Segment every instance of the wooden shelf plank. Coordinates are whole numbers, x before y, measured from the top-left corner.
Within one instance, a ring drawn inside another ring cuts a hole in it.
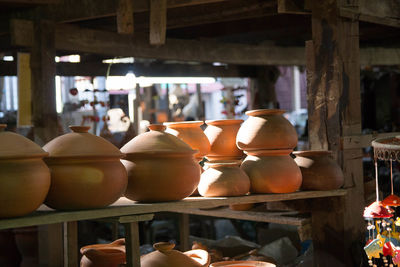
[[[230,204],[253,203],[303,199],[331,197],[337,197],[347,195],[347,189],[339,189],[330,191],[302,191],[285,194],[259,194],[237,197],[215,197],[211,198],[201,197],[189,197],[181,201],[154,203],[138,203],[125,198],[121,198],[111,206],[99,209],[72,211],[55,211],[43,205],[35,212],[24,217],[4,219],[0,220],[0,229],[4,229],[57,223],[75,221],[95,219],[121,216],[161,212],[166,212],[178,210],[182,210],[200,208],[213,208]]]

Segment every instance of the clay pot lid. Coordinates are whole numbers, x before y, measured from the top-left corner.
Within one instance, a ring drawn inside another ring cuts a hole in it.
[[[363,217],[368,218],[388,218],[393,217],[393,214],[392,214],[390,209],[386,208],[382,203],[381,201],[376,201],[372,203],[372,204],[365,208],[363,215]]]
[[[396,195],[392,194],[390,195],[383,200],[382,203],[385,206],[393,206],[395,207],[400,206],[400,197],[399,197]]]
[[[47,143],[43,148],[45,151],[49,152],[49,158],[62,158],[91,157],[102,158],[107,157],[123,158],[124,154],[121,153],[118,148],[104,138],[88,133],[90,126],[68,126],[73,132],[65,134],[54,139]]]
[[[205,123],[202,121],[184,121],[182,122],[165,122],[162,124],[166,126],[166,127],[174,129],[174,128],[178,128],[195,127],[199,127]]]
[[[150,131],[139,135],[134,138],[121,148],[121,151],[126,154],[133,155],[144,155],[148,154],[155,155],[159,154],[164,155],[181,155],[194,154],[198,152],[198,150],[194,150],[187,144],[183,141],[177,137],[171,134],[164,132],[167,126],[154,124],[147,127],[151,130]]]
[[[271,263],[259,261],[223,261],[219,262],[215,262],[210,265],[210,267],[276,267],[276,265]]]
[[[0,159],[7,159],[36,158],[44,157],[49,154],[43,150],[39,145],[21,135],[11,132],[5,130],[7,126],[6,124],[0,124]]]
[[[320,156],[331,155],[332,153],[332,151],[324,150],[307,150],[305,151],[293,151],[292,153],[296,156],[302,157],[313,156]]]
[[[245,112],[246,115],[251,116],[257,116],[268,115],[275,114],[280,115],[285,113],[286,112],[285,110],[277,109],[255,109],[257,110],[252,110]]]
[[[207,120],[204,122],[208,125],[218,126],[219,125],[231,125],[240,124],[245,120],[239,119],[221,119],[217,120]]]

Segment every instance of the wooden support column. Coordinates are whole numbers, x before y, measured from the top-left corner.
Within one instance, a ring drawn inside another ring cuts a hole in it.
[[[26,53],[18,53],[17,58],[17,64],[18,86],[18,118],[17,123],[18,127],[25,126],[31,126],[32,122],[32,112],[31,103],[32,99],[31,94],[32,94],[31,85],[31,79],[30,58],[30,54]]]
[[[118,33],[123,34],[133,34],[134,32],[134,22],[133,11],[134,13],[133,6],[133,0],[118,0],[117,15],[117,29]]]
[[[76,220],[71,222],[64,222],[63,224],[64,258],[64,267],[75,267],[79,265],[78,262],[78,228]]]
[[[165,0],[150,0],[150,44],[153,45],[160,45],[165,44],[166,35],[167,17],[167,1]]]
[[[315,258],[315,266],[359,266],[358,261],[361,257],[358,253],[354,253],[354,249],[360,247],[364,231],[364,225],[362,214],[364,208],[363,189],[362,157],[360,149],[341,150],[340,140],[342,136],[361,134],[360,77],[359,46],[359,24],[357,20],[352,20],[339,17],[339,9],[345,5],[345,0],[330,0],[328,1],[313,1],[312,8],[312,34],[313,40],[306,43],[308,89],[309,138],[311,150],[332,150],[334,157],[343,168],[345,179],[344,187],[349,189],[347,196],[340,200],[326,200],[324,205],[334,207],[329,209],[332,214],[330,215],[325,212],[313,212],[313,230]],[[358,1],[346,1],[346,5],[356,6]]]
[[[138,222],[132,222],[128,223],[124,223],[125,230],[126,234],[125,233],[126,243],[126,256],[127,266],[130,267],[140,267],[140,246],[139,233],[139,229]]]
[[[39,260],[39,265],[45,267],[59,266],[63,266],[63,223],[57,223],[48,225],[38,226]]]
[[[30,62],[31,70],[32,96],[32,117],[33,121],[35,142],[41,145],[43,145],[58,135],[58,127],[56,106],[55,85],[56,64],[55,63],[55,24],[47,21],[37,21],[34,23],[33,46],[31,52],[31,58]],[[23,31],[19,34],[25,34]]]
[[[179,215],[179,225],[180,245],[180,250],[182,251],[186,251],[190,250],[189,237],[190,233],[189,220],[189,214],[186,214],[182,213],[180,214]]]

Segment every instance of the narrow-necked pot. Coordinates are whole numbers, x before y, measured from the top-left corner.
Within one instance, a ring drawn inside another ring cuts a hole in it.
[[[208,252],[204,250],[200,249],[196,249],[185,252],[181,252],[173,249],[175,245],[171,243],[165,242],[161,242],[153,245],[156,251],[152,252],[141,257],[141,266],[144,267],[205,267],[209,266],[210,258]]]
[[[238,131],[243,120],[237,119],[225,119],[221,120],[210,120],[206,121],[207,127],[204,132],[208,139],[210,143],[211,147],[210,151],[207,156],[206,156],[208,160],[240,160],[244,155],[242,151],[236,146],[236,135]]]
[[[247,156],[240,167],[246,172],[250,179],[251,187],[250,191],[253,193],[289,193],[297,191],[300,187],[302,182],[302,176],[299,168],[291,156],[289,155],[292,150],[261,150],[247,151]]]
[[[51,186],[45,202],[50,207],[62,210],[83,209],[100,208],[110,205],[124,194],[127,184],[127,174],[125,169],[120,160],[125,155],[119,151],[120,150],[108,141],[101,137],[88,133],[90,127],[82,126],[69,126],[73,132],[58,137],[46,144],[43,148],[49,153],[49,157],[45,159],[51,171]]]
[[[166,127],[162,125],[149,125],[150,131],[139,135],[134,138],[123,147],[122,146],[121,151],[126,154],[126,158],[122,161],[128,173],[128,185],[125,196],[132,200],[144,202],[155,202],[180,200],[192,194],[196,189],[200,179],[200,166],[193,156],[199,151],[193,149],[182,140],[171,134],[164,132]]]
[[[245,172],[239,168],[241,161],[220,161],[211,161],[205,163],[206,169],[201,175],[200,182],[198,188],[200,195],[208,197],[229,196],[239,196],[244,195],[248,193],[250,189],[250,182],[249,178]]]
[[[44,201],[48,192],[50,185],[50,172],[42,158],[48,155],[41,147],[23,136],[11,132],[5,131],[6,125],[1,123],[0,128],[0,218],[22,216],[30,213],[37,209]]]
[[[246,151],[264,149],[274,150],[281,149],[293,149],[296,147],[298,139],[296,131],[292,124],[283,116],[284,110],[276,109],[261,109],[248,111],[246,113],[249,117],[241,126],[237,134],[236,143],[240,149]]]
[[[120,239],[108,244],[101,244],[89,245],[81,248],[80,252],[82,255],[80,267],[118,267],[126,263],[125,239]]]
[[[166,132],[176,136],[182,140],[186,143],[193,149],[199,151],[193,156],[200,161],[203,157],[209,153],[210,149],[210,144],[206,136],[200,126],[205,123],[202,121],[187,121],[183,122],[168,122],[163,125],[167,126]]]
[[[331,157],[331,151],[296,151],[292,153],[296,156],[295,161],[300,168],[302,175],[303,179],[301,188],[304,190],[332,190],[340,188],[343,185],[344,179],[343,173],[340,167]]]

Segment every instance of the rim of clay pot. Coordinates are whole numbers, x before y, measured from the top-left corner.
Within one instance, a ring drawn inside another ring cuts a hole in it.
[[[222,156],[210,154],[209,154],[205,156],[209,161],[223,161],[221,160],[229,161],[242,160],[244,156],[243,155],[237,156]]]
[[[180,128],[195,127],[199,127],[204,124],[204,121],[185,121],[181,122],[164,122],[163,125],[164,125],[168,128]]]
[[[80,249],[81,254],[86,256],[86,257],[90,258],[90,255],[89,257],[91,251],[95,252],[98,256],[112,258],[113,260],[117,260],[124,261],[126,258],[126,253],[125,248],[119,247],[95,247],[95,245],[90,245]]]
[[[251,150],[245,151],[243,152],[247,155],[254,156],[282,156],[289,155],[291,152],[292,154],[293,149],[282,149],[272,150],[264,149],[261,149],[257,150]]]
[[[307,150],[305,151],[295,151],[291,152],[296,156],[300,156],[298,157],[305,156],[312,156],[327,155],[331,155],[332,153],[332,151],[324,150]]]
[[[217,120],[207,120],[204,122],[208,125],[218,126],[221,125],[231,125],[240,124],[245,120],[239,119],[221,119]]]
[[[271,263],[259,261],[222,261],[218,262],[215,262],[211,264],[210,263],[210,267],[235,267],[233,266],[242,267],[275,267],[276,265]]]
[[[153,244],[153,248],[158,251],[163,252],[170,251],[174,249],[175,245],[174,243],[166,242],[160,242]]]
[[[240,166],[240,165],[242,161],[240,160],[213,160],[211,161],[205,162],[204,165],[208,167],[228,166]]]
[[[277,115],[283,114],[287,111],[286,110],[278,109],[255,109],[257,110],[252,110],[245,112],[246,115],[251,116],[269,115],[274,114],[279,114]]]

